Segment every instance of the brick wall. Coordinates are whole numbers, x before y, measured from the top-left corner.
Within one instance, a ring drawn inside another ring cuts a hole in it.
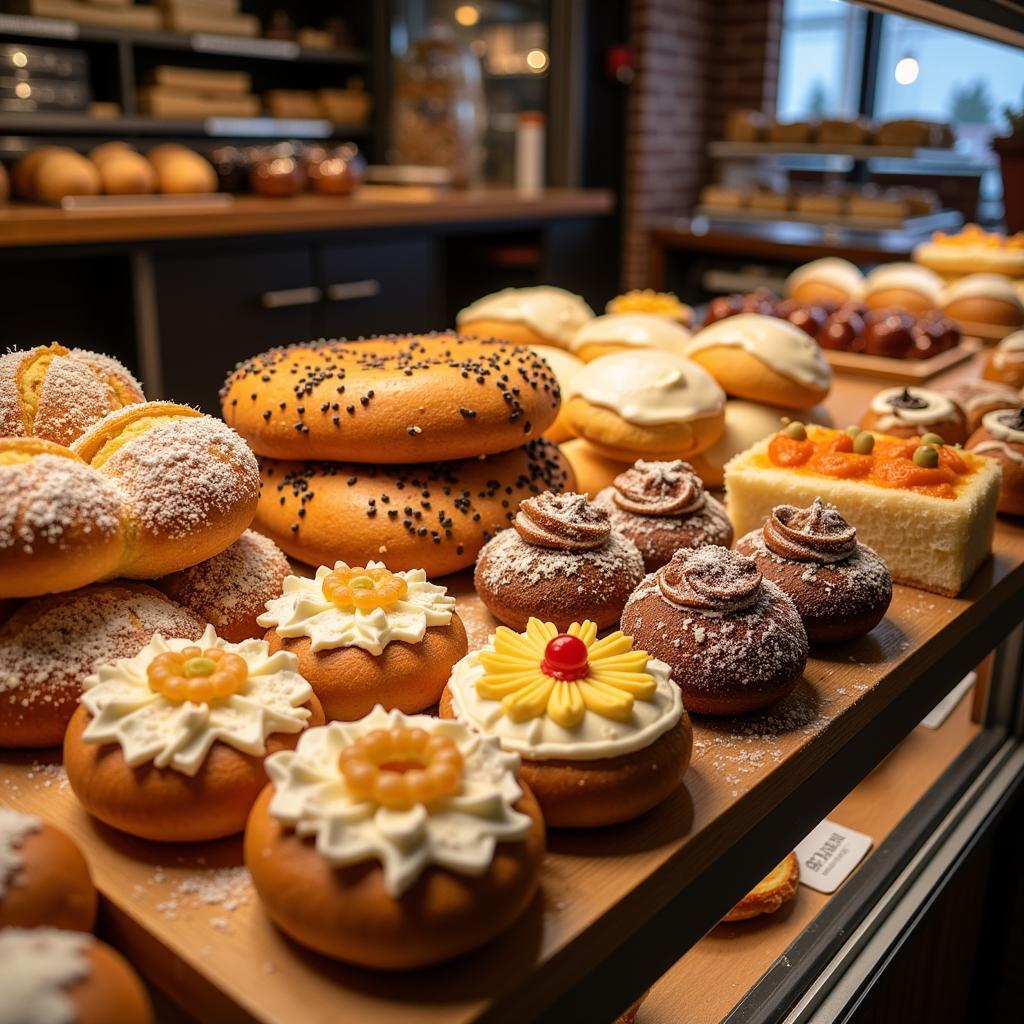
[[[710,170],[703,153],[706,141],[721,137],[727,110],[740,106],[774,110],[782,0],[632,0],[630,29],[636,74],[629,95],[625,193],[623,197],[623,287],[645,287],[648,273],[648,231],[653,222],[689,213]]]

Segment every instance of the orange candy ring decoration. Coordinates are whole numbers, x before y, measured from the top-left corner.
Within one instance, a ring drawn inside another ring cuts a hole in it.
[[[353,567],[344,569],[335,569],[324,578],[322,589],[325,597],[340,608],[367,611],[390,607],[407,596],[408,586],[407,581],[384,568]]]
[[[248,667],[244,659],[238,655],[213,648],[204,651],[197,646],[189,646],[179,652],[167,651],[154,658],[147,668],[148,683],[151,690],[174,702],[208,703],[213,700],[227,698],[239,692],[248,679]]]

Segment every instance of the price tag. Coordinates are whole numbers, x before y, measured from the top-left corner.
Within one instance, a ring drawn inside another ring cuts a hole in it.
[[[797,846],[796,851],[800,867],[800,882],[822,893],[832,893],[838,888],[865,856],[873,844],[871,837],[848,828],[826,818]]]
[[[977,681],[977,674],[972,671],[946,695],[920,723],[924,727],[931,729],[938,729],[952,712],[967,692]]]
[[[76,23],[68,20],[55,18],[42,18],[20,15],[0,15],[0,32],[12,34],[26,34],[66,39],[77,39],[79,34],[79,28]]]

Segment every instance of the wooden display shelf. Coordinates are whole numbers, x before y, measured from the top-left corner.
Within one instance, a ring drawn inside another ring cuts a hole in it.
[[[145,975],[201,1021],[291,1023],[299,1006],[309,1023],[360,1019],[380,1024],[567,1019],[559,1001],[570,989],[581,1019],[598,1021],[659,976],[691,945],[861,778],[1017,621],[1024,587],[1024,527],[999,521],[993,554],[961,597],[953,600],[897,585],[889,615],[869,636],[809,660],[804,679],[791,696],[759,716],[696,722],[694,760],[678,793],[640,820],[610,830],[550,832],[540,896],[520,921],[491,945],[451,964],[410,974],[375,974],[328,962],[294,946],[270,925],[242,874],[239,839],[188,847],[151,844],[120,835],[90,820],[62,781],[57,754],[0,754],[0,788],[12,806],[41,814],[69,831],[83,845],[104,898],[106,931]],[[494,625],[464,574],[450,579],[473,647],[480,646]],[[637,943],[643,944],[642,971],[635,971]]]
[[[795,209],[769,210],[744,206],[737,207],[698,205],[693,212],[693,218],[704,218],[713,224],[723,223],[743,226],[756,223],[788,222],[849,231],[894,231],[930,236],[936,230],[956,230],[963,225],[963,216],[955,211],[945,210],[904,218],[871,216],[848,213],[818,213]]]

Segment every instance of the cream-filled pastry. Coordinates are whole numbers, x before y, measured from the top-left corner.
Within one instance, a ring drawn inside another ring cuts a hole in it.
[[[691,335],[686,328],[666,317],[650,313],[632,312],[628,313],[613,313],[597,317],[583,324],[573,337],[570,344],[571,351],[586,363],[602,356],[629,349],[662,349],[680,354]]]
[[[839,303],[858,300],[862,297],[864,289],[864,276],[858,267],[845,259],[834,257],[827,257],[804,264],[791,273],[786,281],[786,296],[806,305],[826,302]]]
[[[523,288],[507,288],[479,299],[460,311],[457,317],[457,328],[461,334],[485,338],[497,338],[525,346],[544,345],[567,348],[573,336],[580,327],[594,316],[594,310],[579,296],[555,286],[538,286]]]

